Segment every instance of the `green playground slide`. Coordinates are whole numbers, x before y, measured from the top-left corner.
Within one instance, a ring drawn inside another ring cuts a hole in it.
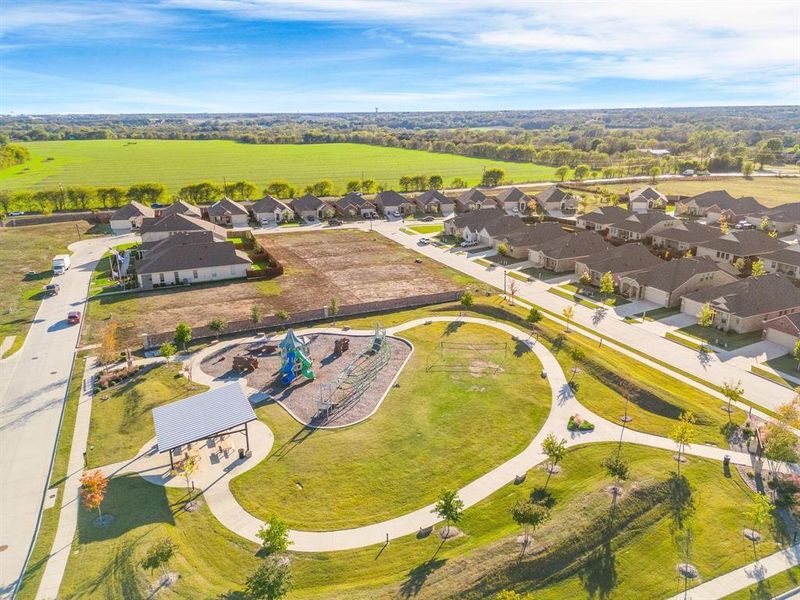
[[[315,375],[312,369],[312,362],[303,352],[296,348],[296,357],[301,366],[301,372],[303,376],[309,379],[315,379]]]

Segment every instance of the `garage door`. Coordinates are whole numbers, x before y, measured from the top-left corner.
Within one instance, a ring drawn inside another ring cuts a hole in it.
[[[697,301],[691,300],[684,298],[681,305],[681,311],[684,313],[694,317],[698,316],[702,303]]]
[[[792,349],[800,338],[796,336],[776,329],[768,328],[766,331],[766,338],[767,340],[783,346],[787,348]]]
[[[667,298],[667,294],[665,291],[654,288],[648,286],[645,288],[644,299],[651,302],[655,303],[661,306],[666,306]]]

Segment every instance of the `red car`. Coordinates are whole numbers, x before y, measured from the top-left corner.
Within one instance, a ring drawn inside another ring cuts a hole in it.
[[[67,318],[67,322],[70,324],[76,324],[80,323],[81,317],[81,312],[79,311],[71,311],[70,313],[69,311]]]

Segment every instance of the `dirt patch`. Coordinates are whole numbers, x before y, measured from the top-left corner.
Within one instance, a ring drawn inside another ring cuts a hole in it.
[[[318,427],[342,426],[357,422],[373,412],[411,351],[410,345],[399,338],[387,337],[391,353],[388,363],[378,371],[367,389],[360,398],[344,403],[324,415],[319,412],[318,401],[326,385],[331,383],[344,369],[372,344],[372,336],[350,336],[320,333],[304,336],[309,344],[309,352],[315,379],[311,380],[300,377],[286,387],[281,381],[279,375],[281,360],[278,352],[265,356],[258,356],[258,369],[244,375],[249,386],[267,394],[303,423]],[[238,344],[225,347],[206,356],[199,366],[201,370],[217,379],[228,380],[238,379],[241,375],[233,370],[233,357],[240,355],[246,355],[264,342]],[[350,339],[350,349],[338,357],[334,352],[334,341],[342,336]]]

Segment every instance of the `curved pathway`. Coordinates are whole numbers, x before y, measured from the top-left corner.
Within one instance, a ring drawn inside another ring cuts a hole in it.
[[[541,441],[550,433],[566,438],[568,447],[591,442],[617,442],[624,436],[625,443],[639,444],[661,449],[676,451],[676,445],[669,439],[624,428],[593,413],[580,404],[574,396],[564,373],[555,357],[545,346],[530,339],[530,334],[505,323],[479,318],[462,316],[458,317],[435,317],[414,320],[387,329],[387,333],[394,334],[429,323],[459,321],[492,327],[523,340],[539,359],[551,385],[552,403],[548,418],[525,450],[489,472],[461,488],[458,492],[466,507],[474,505],[546,459],[541,449]],[[410,513],[382,522],[351,529],[321,532],[292,530],[289,535],[294,552],[319,552],[351,549],[383,543],[387,540],[405,536],[434,525],[441,520],[432,512],[433,503]],[[218,482],[203,492],[209,507],[221,523],[236,533],[253,541],[258,541],[256,534],[264,523],[243,509],[233,495],[227,483]],[[721,460],[727,454],[735,464],[753,465],[753,458],[749,455],[711,446],[693,445],[685,449],[686,454],[712,459]],[[570,416],[577,413],[595,424],[595,431],[582,433],[566,431],[566,424]],[[219,385],[206,377],[204,383]],[[299,334],[317,331],[308,329]]]

